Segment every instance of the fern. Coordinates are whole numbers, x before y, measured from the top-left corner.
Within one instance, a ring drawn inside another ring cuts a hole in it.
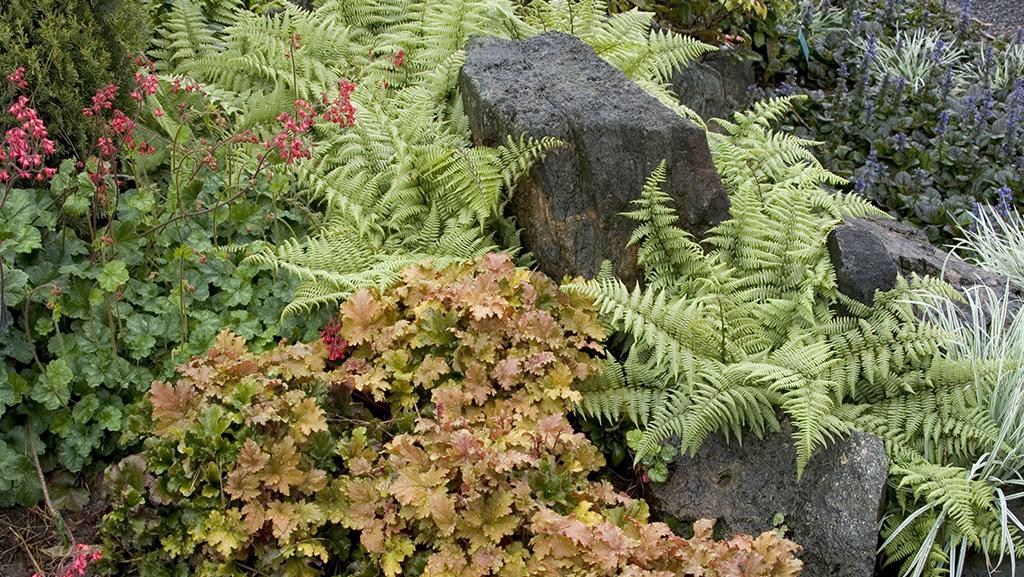
[[[658,453],[664,443],[676,438],[683,449],[694,453],[712,432],[739,439],[745,430],[759,436],[780,428],[774,414],[780,409],[793,424],[798,476],[817,449],[856,428],[882,437],[890,457],[894,498],[885,532],[887,558],[919,573],[937,574],[956,559],[951,543],[984,551],[1019,549],[1020,533],[999,511],[993,476],[973,464],[981,455],[1000,454],[1001,463],[1018,458],[996,421],[1002,413],[989,411],[979,391],[999,375],[990,359],[950,355],[960,332],[920,318],[924,309],[962,298],[945,283],[927,278],[900,279],[893,290],[877,294],[873,305],[865,306],[839,294],[825,244],[827,233],[846,217],[881,214],[873,206],[855,197],[829,192],[826,187],[843,182],[820,165],[808,149],[815,143],[772,131],[770,123],[785,114],[793,98],[766,101],[722,124],[726,134],[708,134],[715,162],[730,193],[732,218],[709,231],[707,251],[675,226],[675,214],[659,187],[665,178],[663,165],[653,172],[627,218],[638,222],[630,244],[638,247],[638,260],[645,271],[645,284],[631,290],[611,276],[609,266],[596,279],[571,283],[562,288],[595,298],[607,324],[627,337],[626,361],[607,361],[607,374],[581,385],[580,414],[606,421],[627,418],[643,428],[637,459]],[[837,315],[838,304],[850,311],[844,316]]]
[[[336,302],[358,288],[391,284],[403,266],[424,258],[441,263],[474,256],[515,238],[514,227],[502,218],[502,206],[522,176],[545,152],[561,144],[552,139],[509,138],[501,147],[472,147],[457,80],[464,59],[463,48],[473,34],[520,38],[548,30],[575,31],[601,54],[678,112],[700,121],[671,97],[663,84],[674,70],[712,48],[677,34],[650,31],[651,14],[637,12],[609,17],[602,1],[549,0],[521,7],[508,0],[459,0],[451,2],[416,2],[408,0],[327,0],[310,13],[288,5],[270,16],[243,12],[233,0],[216,1],[205,10],[193,0],[175,5],[153,53],[163,74],[197,81],[222,112],[234,117],[236,124],[267,138],[275,132],[278,115],[291,111],[295,100],[316,101],[333,91],[343,78],[359,86],[351,96],[357,112],[355,125],[343,128],[327,122],[316,124],[315,157],[301,169],[298,193],[324,208],[323,226],[317,237],[257,248],[249,261],[291,273],[303,279],[286,314]]]

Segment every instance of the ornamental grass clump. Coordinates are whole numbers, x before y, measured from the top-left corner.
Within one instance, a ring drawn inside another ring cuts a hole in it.
[[[964,562],[973,549],[981,552],[989,568],[1015,571],[1018,559],[1024,555],[1024,520],[1015,513],[1024,499],[1024,315],[1019,314],[1021,303],[1010,296],[1009,287],[999,290],[981,285],[964,291],[965,302],[942,300],[927,307],[929,318],[955,338],[949,346],[949,357],[970,362],[976,374],[969,392],[995,428],[996,434],[982,442],[981,453],[974,461],[959,459],[952,455],[936,456],[931,464],[917,463],[902,469],[907,478],[896,487],[897,499],[903,509],[902,515],[890,518],[885,525],[883,546],[894,558],[903,560],[902,573],[917,575],[946,571],[952,577],[958,577],[964,573]]]
[[[964,256],[988,270],[1003,275],[1017,286],[1024,287],[1024,220],[1016,209],[1012,208],[1008,189],[999,191],[1000,201],[997,205],[978,205],[974,213],[975,217],[973,226],[964,231],[963,239],[958,248],[964,252]]]

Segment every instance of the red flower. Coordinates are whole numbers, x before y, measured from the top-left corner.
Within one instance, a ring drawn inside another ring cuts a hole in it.
[[[357,85],[346,80],[342,80],[339,84],[339,93],[337,97],[330,101],[325,93],[322,98],[323,104],[327,107],[322,116],[326,120],[335,123],[342,128],[354,125],[356,110],[351,101],[351,96]]]
[[[404,50],[399,50],[394,57],[393,62],[395,68],[400,68],[404,64],[405,60],[406,54]]]
[[[282,160],[289,164],[300,158],[312,158],[312,151],[310,145],[301,137],[313,127],[317,114],[311,105],[303,99],[295,100],[295,115],[283,111],[278,117],[278,121],[283,125],[282,130],[270,140],[264,143],[266,149],[275,149]]]
[[[92,106],[88,108],[83,109],[82,114],[86,116],[91,116],[98,115],[103,110],[108,110],[112,108],[113,100],[117,91],[117,87],[113,84],[109,84],[96,92],[92,99]]]
[[[347,341],[339,336],[339,332],[341,327],[338,319],[331,319],[321,332],[321,339],[327,347],[328,351],[327,357],[329,361],[336,361],[342,359],[345,355],[348,345]]]

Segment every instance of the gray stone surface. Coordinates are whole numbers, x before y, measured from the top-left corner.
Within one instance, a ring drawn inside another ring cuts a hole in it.
[[[678,458],[668,482],[653,487],[655,507],[664,514],[669,514],[685,522],[701,518],[718,519],[718,529],[725,529],[725,534],[746,533],[756,534],[773,529],[773,517],[781,512],[790,531],[787,536],[803,546],[804,577],[871,577],[874,571],[878,538],[878,524],[884,501],[888,464],[882,441],[872,435],[857,433],[818,452],[811,458],[799,482],[796,477],[796,453],[790,438],[791,427],[785,423],[783,431],[759,440],[752,436],[745,438],[744,444],[724,444],[719,437],[711,437],[694,457],[684,456]]]
[[[732,50],[723,49],[706,55],[700,60],[677,72],[672,79],[672,88],[682,104],[697,112],[703,119],[720,118],[731,119],[732,113],[747,108],[750,103],[750,86],[757,82],[752,61],[741,60]]]
[[[890,272],[893,267],[907,278],[913,273],[936,277],[941,276],[949,283],[959,289],[980,285],[985,285],[1001,291],[1006,287],[1008,279],[969,263],[929,243],[924,235],[912,227],[894,220],[869,218],[865,219],[852,219],[837,228],[829,237],[829,246],[840,289],[848,296],[863,301],[862,297],[875,289],[887,290],[893,287],[895,279]],[[1024,297],[1021,287],[1010,285],[1011,296],[1019,300]]]
[[[835,265],[838,288],[844,294],[867,305],[873,304],[876,290],[888,290],[894,287],[898,272],[895,261],[889,254],[881,239],[865,221],[853,220],[849,223],[838,227],[828,237],[827,244],[831,259]]]
[[[712,161],[705,133],[658,102],[594,53],[593,49],[573,36],[549,32],[524,41],[478,38],[470,41],[460,83],[475,143],[497,146],[509,135],[552,136],[563,140],[567,146],[550,152],[520,184],[509,206],[523,232],[524,246],[533,253],[541,270],[559,280],[564,274],[595,276],[603,260],[611,260],[616,273],[627,282],[638,277],[635,251],[626,246],[635,225],[619,213],[632,209],[629,202],[640,195],[644,181],[663,159],[667,160],[668,176],[664,189],[672,198],[682,227],[699,236],[727,215],[728,200]]]

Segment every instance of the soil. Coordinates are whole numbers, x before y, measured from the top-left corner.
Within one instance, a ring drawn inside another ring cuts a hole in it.
[[[984,23],[990,32],[1012,36],[1016,34],[1018,30],[1024,29],[1024,4],[1019,0],[973,0],[973,16]]]
[[[43,505],[29,508],[18,507],[0,510],[0,577],[28,577],[38,573],[48,576],[56,576],[68,550],[67,543],[62,543],[61,532]],[[96,544],[101,519],[108,507],[105,500],[97,498],[89,501],[81,510],[61,512],[65,521],[77,543]]]

